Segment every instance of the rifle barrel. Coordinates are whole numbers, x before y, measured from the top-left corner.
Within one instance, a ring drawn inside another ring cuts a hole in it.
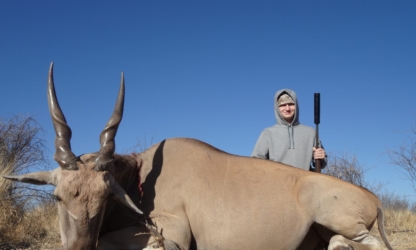
[[[320,122],[320,93],[315,93],[314,96],[314,122],[315,124],[319,124]]]
[[[315,148],[316,148],[320,147],[319,142],[319,132],[320,114],[320,93],[315,93],[314,96],[314,122],[316,125],[315,144]],[[321,173],[321,160],[317,159],[315,159],[315,169],[317,173]]]

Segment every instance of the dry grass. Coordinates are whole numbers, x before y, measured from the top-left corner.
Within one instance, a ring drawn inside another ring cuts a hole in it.
[[[0,249],[21,249],[29,247],[36,249],[43,249],[50,248],[54,246],[60,245],[60,240],[58,222],[57,209],[55,205],[52,201],[42,200],[37,199],[37,208],[30,204],[33,200],[28,196],[21,196],[18,189],[15,188],[15,183],[0,177]],[[0,176],[9,174],[12,170],[12,167],[6,167],[10,164],[5,164],[0,171]],[[16,199],[14,197],[27,197]],[[0,157],[1,164],[3,158]]]
[[[2,201],[0,204],[0,249],[21,249],[30,247],[34,249],[44,249],[54,247],[60,245],[60,241],[58,221],[57,210],[53,203],[45,203],[40,207],[27,210],[13,204],[9,201]]]
[[[395,211],[390,209],[385,211],[385,228],[388,239],[392,246],[396,250],[416,250],[416,213],[408,210]],[[379,233],[377,229],[377,225],[375,225],[370,233],[381,241],[381,237],[379,237]]]
[[[2,224],[4,228],[1,228],[2,234],[0,240],[0,249],[32,248],[37,249],[43,249],[61,245],[60,243],[59,231],[56,214],[49,220],[50,212],[48,211],[41,211],[46,213],[40,213],[40,211],[33,211],[18,218],[14,217],[14,221],[10,223],[12,219],[8,219],[9,224]]]

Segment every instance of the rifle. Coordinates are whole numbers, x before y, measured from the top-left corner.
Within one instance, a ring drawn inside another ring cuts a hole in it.
[[[320,93],[314,93],[314,122],[316,126],[315,144],[315,148],[319,148],[320,147],[319,140],[319,130],[318,126],[320,122]],[[317,173],[321,173],[321,160],[317,159],[315,159],[315,169]]]

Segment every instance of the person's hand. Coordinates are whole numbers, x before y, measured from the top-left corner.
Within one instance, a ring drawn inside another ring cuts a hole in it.
[[[322,148],[317,148],[313,147],[313,156],[315,160],[324,159],[326,154],[324,149]]]

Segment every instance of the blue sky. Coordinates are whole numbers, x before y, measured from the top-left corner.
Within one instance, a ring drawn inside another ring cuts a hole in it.
[[[98,137],[113,110],[122,70],[126,80],[126,98],[124,118],[117,135],[117,152],[127,152],[139,142],[149,145],[171,137],[190,137],[199,139],[228,152],[246,156],[250,154],[261,131],[275,123],[273,104],[274,93],[281,88],[291,88],[297,93],[300,103],[300,122],[313,127],[313,93],[321,92],[321,113],[320,136],[328,153],[349,152],[356,155],[360,164],[373,168],[366,173],[367,180],[387,182],[386,189],[401,195],[416,195],[410,183],[390,162],[385,150],[408,143],[409,131],[416,121],[416,1],[157,1],[0,1],[0,79],[1,85],[0,116],[5,118],[18,114],[35,116],[45,131],[47,145],[52,160],[54,133],[46,102],[46,84],[49,65],[53,60],[57,95],[68,122],[73,131],[72,146],[75,155],[99,149]]]

